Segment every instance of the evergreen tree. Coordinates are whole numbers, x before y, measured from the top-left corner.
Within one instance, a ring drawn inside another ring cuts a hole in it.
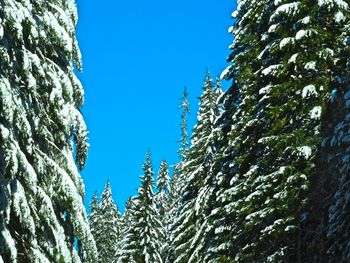
[[[101,221],[101,216],[99,198],[97,192],[95,192],[89,204],[90,212],[89,217],[90,229],[96,243],[97,245],[98,241],[98,237],[101,236],[101,227],[100,229]]]
[[[232,54],[229,58],[232,64],[224,74],[228,78],[233,80],[233,85],[225,95],[231,116],[229,135],[221,151],[221,175],[217,183],[222,189],[218,192],[217,207],[212,214],[216,236],[211,262],[312,262],[309,259],[322,252],[315,249],[304,250],[303,239],[315,239],[315,233],[306,233],[311,223],[316,217],[310,217],[308,211],[310,206],[321,208],[316,203],[314,181],[321,177],[316,172],[321,168],[318,149],[322,139],[322,124],[327,113],[326,109],[329,96],[337,78],[338,70],[344,71],[346,64],[337,59],[338,66],[333,67],[333,54],[340,42],[334,41],[337,35],[332,28],[339,28],[334,25],[340,17],[339,6],[344,6],[344,2],[322,1],[277,1],[273,2],[257,1],[239,1],[238,9],[233,15],[238,19],[231,31],[236,33]],[[313,229],[323,235],[322,230]],[[324,259],[313,262],[323,262]]]
[[[158,209],[160,218],[164,224],[167,220],[166,217],[169,209],[168,204],[169,206],[169,202],[168,198],[170,185],[169,186],[170,180],[168,166],[167,162],[166,161],[162,161],[158,174],[157,181],[157,192],[155,196],[155,202]]]
[[[78,170],[84,167],[88,147],[86,126],[80,111],[84,98],[83,88],[74,73],[74,68],[81,70],[81,59],[75,33],[77,18],[77,10],[73,0],[23,1],[8,0],[0,2],[0,143],[0,262],[81,262],[82,255],[78,253],[77,244],[83,249],[86,257],[85,262],[95,262],[97,256],[95,244],[89,228],[86,212],[83,205],[84,185]],[[75,161],[73,156],[75,144]]]
[[[125,213],[124,213],[122,229],[122,235],[117,244],[117,251],[116,256],[115,263],[141,263],[143,262],[141,258],[141,252],[139,246],[139,236],[135,229],[136,221],[137,223],[136,211],[138,204],[139,200],[136,196],[127,200],[126,204]]]
[[[200,190],[204,187],[205,181],[209,171],[213,148],[211,137],[213,130],[213,126],[217,111],[217,96],[220,92],[214,92],[214,84],[208,72],[205,81],[202,94],[200,97],[200,106],[198,114],[198,122],[195,127],[193,133],[191,146],[188,154],[181,165],[183,167],[181,171],[184,174],[179,178],[184,178],[184,187],[181,193],[181,201],[177,217],[172,227],[170,235],[170,243],[172,248],[168,253],[167,262],[202,262],[204,254],[202,253],[206,242],[205,237],[208,226],[205,222],[203,211],[201,207],[206,200],[201,199],[204,195],[199,197]]]
[[[186,87],[185,87],[181,98],[181,103],[178,107],[178,109],[182,109],[181,120],[181,139],[177,142],[180,142],[181,146],[179,150],[178,151],[180,158],[181,159],[182,159],[186,156],[188,149],[189,142],[188,141],[189,136],[188,135],[187,120],[187,116],[190,112],[190,105],[188,99],[188,92]]]
[[[153,191],[154,173],[152,169],[152,161],[150,152],[147,152],[145,161],[142,167],[144,174],[140,177],[141,181],[141,184],[138,190],[138,196],[133,199],[129,202],[127,210],[126,221],[130,226],[126,229],[126,233],[122,240],[118,250],[116,262],[159,263],[163,262],[161,257],[162,245],[162,241],[165,237],[164,236],[163,227],[159,217],[158,211],[155,203]]]
[[[152,167],[152,163],[151,156],[150,152],[147,152],[145,162],[142,167],[144,173],[141,177],[141,185],[138,190],[138,196],[139,200],[138,205],[136,209],[136,213],[137,220],[135,225],[135,229],[138,233],[139,237],[139,243],[138,245],[141,252],[141,262],[151,263],[163,262],[160,254],[162,246],[161,242],[164,238],[164,234],[162,230],[162,223],[160,222],[158,212],[154,200],[153,191],[154,173]]]
[[[157,181],[157,192],[155,196],[155,201],[161,223],[162,223],[163,239],[158,241],[160,241],[162,245],[161,256],[163,260],[166,256],[167,250],[166,235],[167,231],[167,227],[171,219],[169,218],[170,204],[169,200],[170,180],[169,174],[168,165],[166,161],[162,161],[158,174]]]
[[[117,243],[120,237],[121,231],[120,226],[121,222],[121,216],[116,205],[113,200],[111,187],[109,181],[107,181],[101,197],[101,203],[98,210],[99,218],[98,227],[99,227],[97,235],[95,236],[96,244],[99,254],[99,261],[102,263],[111,263],[114,261],[117,250]]]

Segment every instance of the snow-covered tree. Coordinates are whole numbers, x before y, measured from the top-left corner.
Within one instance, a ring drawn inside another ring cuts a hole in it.
[[[121,237],[117,243],[117,251],[115,257],[115,263],[139,263],[143,262],[141,258],[141,253],[139,245],[139,236],[135,229],[135,225],[137,221],[136,212],[138,205],[139,200],[136,196],[131,198],[129,198],[126,204],[125,212],[123,218],[123,222],[121,230]]]
[[[95,242],[97,241],[97,237],[101,235],[100,230],[101,219],[100,206],[99,198],[97,192],[95,192],[89,204],[90,211],[89,218],[90,229],[93,236],[95,240]]]
[[[125,231],[118,250],[116,258],[116,262],[158,263],[162,263],[163,261],[161,255],[164,236],[164,232],[162,224],[160,220],[159,215],[154,198],[153,190],[154,174],[152,167],[152,161],[150,152],[147,152],[145,161],[142,167],[144,174],[140,177],[141,181],[141,184],[138,190],[138,196],[135,197],[128,202],[125,216],[126,224],[124,225]]]
[[[161,221],[165,223],[167,220],[167,216],[169,208],[169,201],[170,179],[168,165],[166,161],[162,161],[158,173],[156,185],[157,185],[157,191],[155,195],[155,201],[159,214]]]
[[[236,20],[234,27],[229,30],[235,34],[232,53],[228,59],[233,64],[222,74],[233,81],[233,86],[225,93],[226,116],[233,116],[229,119],[222,118],[222,125],[230,126],[228,136],[221,149],[217,183],[218,187],[217,208],[213,210],[211,217],[215,228],[216,237],[211,250],[211,262],[322,262],[326,259],[315,260],[315,254],[322,253],[322,249],[316,249],[312,246],[305,250],[305,240],[322,243],[317,236],[325,236],[321,229],[304,227],[312,225],[319,226],[324,217],[320,211],[328,206],[326,202],[316,204],[315,192],[315,180],[323,180],[318,171],[322,171],[320,158],[324,153],[318,151],[324,134],[324,128],[332,124],[333,120],[327,120],[327,104],[333,88],[339,86],[339,76],[346,76],[346,63],[344,59],[335,57],[337,50],[344,52],[345,35],[341,33],[339,25],[345,16],[343,10],[348,8],[344,1],[285,1],[238,1],[238,9],[233,13]],[[320,191],[316,196],[324,195],[325,191]],[[319,233],[307,233],[312,231]]]
[[[170,220],[171,222],[170,213],[171,205],[169,195],[170,185],[170,179],[168,165],[166,161],[162,161],[158,173],[156,185],[157,185],[157,191],[154,198],[156,206],[158,211],[159,219],[162,223],[163,239],[158,241],[160,241],[162,245],[161,254],[162,259],[166,257],[167,249],[168,249],[166,241],[167,225],[168,227]]]
[[[189,139],[187,123],[188,114],[190,113],[190,104],[188,100],[188,92],[186,87],[185,86],[182,97],[180,98],[181,102],[181,103],[178,107],[178,109],[182,109],[181,120],[181,138],[178,142],[182,145],[181,146],[178,151],[180,158],[182,159],[186,156],[188,149],[189,143]]]
[[[200,192],[205,184],[206,178],[210,177],[209,173],[213,150],[214,145],[212,143],[211,137],[217,112],[217,99],[220,92],[215,92],[213,81],[208,73],[205,79],[202,95],[200,97],[200,106],[198,114],[198,121],[193,132],[191,146],[187,155],[180,166],[182,166],[180,178],[183,178],[183,182],[184,188],[182,189],[180,206],[175,219],[171,227],[170,240],[171,249],[168,250],[167,262],[203,262],[204,253],[203,252],[206,240],[206,232],[209,226],[206,224],[204,211],[202,208],[209,199],[203,198],[208,192]]]
[[[142,168],[144,173],[141,177],[141,184],[138,190],[138,197],[139,201],[136,210],[136,216],[137,220],[135,225],[135,229],[139,236],[139,241],[138,245],[141,253],[142,262],[149,263],[153,263],[162,262],[161,254],[162,244],[162,240],[164,240],[163,226],[159,218],[159,216],[154,199],[153,189],[154,175],[151,156],[150,152],[147,152],[145,161]]]
[[[88,147],[86,125],[79,110],[84,100],[83,88],[74,73],[74,68],[81,70],[81,58],[75,34],[76,25],[78,17],[75,2],[71,0],[26,1],[7,0],[0,3],[0,146],[0,261],[9,262],[81,262],[76,243],[84,250],[85,262],[95,262],[97,256],[95,244],[89,228],[86,212],[82,202],[84,195],[84,185],[78,170],[84,167]],[[75,161],[73,154],[75,147]]]
[[[117,244],[119,240],[121,233],[121,216],[116,205],[113,200],[111,186],[108,180],[101,196],[101,204],[97,208],[95,215],[93,209],[90,219],[97,216],[95,223],[91,225],[91,230],[94,235],[98,252],[99,252],[99,262],[104,263],[111,263],[115,260],[115,256],[117,251]],[[95,202],[93,198],[93,203],[95,206]]]

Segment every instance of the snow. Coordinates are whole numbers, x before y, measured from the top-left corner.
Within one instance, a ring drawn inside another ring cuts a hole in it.
[[[330,8],[334,8],[332,7],[337,6],[338,8],[347,9],[348,9],[349,6],[348,5],[345,1],[341,0],[318,0],[318,5],[321,6],[327,5]]]
[[[311,85],[306,86],[303,88],[302,95],[303,98],[309,97],[311,95],[316,95],[318,94],[316,90],[316,87],[315,86],[311,84]]]
[[[309,146],[300,146],[302,147],[298,147],[297,149],[300,155],[302,156],[307,160],[311,157],[312,153],[312,148]]]
[[[272,65],[268,67],[263,70],[262,69],[262,74],[266,76],[269,75],[277,75],[277,72],[278,74],[280,68],[284,66],[282,64],[278,64],[276,65]]]
[[[310,23],[311,21],[311,20],[310,16],[307,16],[300,20],[301,23],[306,25]]]
[[[274,33],[276,30],[278,26],[278,24],[274,24],[270,26],[268,30],[268,33]]]
[[[237,18],[239,13],[236,9],[231,15],[232,18]]]
[[[230,65],[224,69],[221,74],[220,77],[221,80],[225,79],[226,77],[232,69],[232,65]]]
[[[315,61],[311,61],[311,62],[306,63],[304,67],[306,70],[316,70],[316,62]]]
[[[341,21],[345,21],[346,18],[345,18],[344,14],[340,11],[338,11],[335,16],[334,18],[337,23],[340,23]]]
[[[295,63],[298,56],[298,53],[295,54],[294,53],[288,61],[288,63]]]
[[[288,37],[283,39],[282,39],[279,45],[280,49],[282,49],[286,46],[291,43],[292,45],[294,42],[294,38],[292,37]]]
[[[271,84],[268,85],[264,87],[259,90],[259,94],[261,95],[270,93],[271,89],[273,86],[274,85],[269,85]]]
[[[322,112],[322,107],[320,106],[315,106],[310,112],[310,118],[313,119],[320,119]]]
[[[296,40],[300,40],[306,37],[312,36],[311,35],[312,31],[310,30],[306,30],[303,29],[299,30],[296,34],[295,38]]]
[[[281,14],[286,14],[292,16],[290,15],[295,15],[298,10],[300,3],[301,2],[291,2],[293,3],[288,3],[280,5],[275,11],[271,17],[270,20],[272,21],[278,16]]]

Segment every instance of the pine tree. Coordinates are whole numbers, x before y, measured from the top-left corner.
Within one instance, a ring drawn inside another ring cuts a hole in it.
[[[170,178],[169,174],[168,165],[166,161],[162,161],[162,162],[159,169],[157,180],[157,192],[155,196],[155,202],[158,209],[160,218],[164,224],[168,220],[166,218],[169,208],[169,191],[170,187],[169,182],[170,184]]]
[[[135,225],[135,229],[138,233],[139,237],[139,243],[138,245],[141,252],[141,262],[151,263],[163,262],[160,254],[162,246],[161,242],[164,238],[162,223],[160,222],[158,212],[155,205],[153,191],[154,173],[152,167],[152,163],[151,156],[150,152],[147,152],[145,161],[142,168],[144,173],[141,177],[141,185],[138,190],[139,205],[136,210],[137,214],[136,215],[137,219],[138,219]]]
[[[123,238],[119,247],[117,255],[116,262],[120,262],[125,263],[129,262],[144,263],[159,263],[163,262],[161,257],[162,245],[162,241],[165,238],[162,224],[160,220],[154,197],[153,191],[154,173],[152,169],[152,161],[150,152],[147,152],[145,161],[142,167],[144,174],[140,177],[141,181],[141,184],[138,190],[138,196],[129,201],[127,209],[126,221],[130,226],[126,228],[126,233]]]
[[[185,86],[182,97],[180,98],[181,102],[177,109],[182,109],[181,118],[181,139],[177,141],[180,143],[180,147],[177,152],[178,152],[180,160],[184,159],[188,153],[189,140],[188,131],[187,117],[190,112],[190,105],[188,99],[188,92]],[[175,166],[171,182],[170,201],[172,209],[171,209],[170,213],[172,216],[176,212],[177,208],[178,201],[181,189],[182,189],[183,178],[181,178],[182,162],[180,162]]]
[[[229,79],[233,79],[233,84],[225,96],[229,111],[228,116],[232,116],[228,138],[221,151],[221,169],[217,184],[221,186],[217,200],[217,207],[212,214],[216,236],[211,262],[305,262],[320,252],[314,249],[304,250],[303,238],[308,235],[315,238],[315,235],[306,233],[311,220],[308,211],[310,206],[316,209],[314,193],[314,181],[320,178],[316,171],[321,168],[318,149],[322,140],[327,103],[332,87],[336,82],[338,70],[346,65],[340,63],[338,69],[331,66],[335,60],[332,55],[339,45],[334,40],[338,34],[333,31],[334,23],[341,15],[332,9],[336,4],[332,1],[277,1],[273,2],[257,1],[239,1],[238,10],[233,14],[237,19],[232,30],[236,35],[230,60],[232,64],[224,74]]]
[[[206,178],[209,172],[213,148],[211,137],[213,130],[213,126],[217,111],[217,97],[220,92],[214,92],[214,84],[208,72],[205,81],[202,94],[200,97],[200,106],[198,114],[198,122],[195,127],[193,133],[191,146],[188,154],[182,164],[182,178],[186,178],[183,191],[181,193],[181,201],[177,217],[171,230],[170,237],[170,243],[172,248],[169,252],[167,262],[202,262],[204,254],[202,253],[206,242],[205,237],[208,225],[205,222],[203,211],[200,207],[203,205],[202,201],[208,201],[200,199],[206,195],[201,190],[204,186]],[[203,196],[199,196],[200,192]]]
[[[101,197],[101,203],[98,209],[98,216],[99,222],[97,222],[98,230],[95,237],[96,243],[97,248],[99,253],[99,261],[102,263],[111,263],[114,261],[117,250],[117,244],[121,234],[121,216],[116,205],[113,200],[111,187],[109,181],[107,181]]]
[[[117,250],[116,257],[114,263],[139,263],[143,262],[141,258],[141,252],[139,246],[139,236],[135,229],[135,226],[138,219],[136,216],[136,210],[138,206],[139,199],[136,197],[127,199],[129,200],[126,203],[125,213],[123,219],[123,223],[121,232],[123,233],[121,237],[117,243]]]
[[[349,184],[349,161],[348,157],[349,151],[349,85],[350,75],[348,58],[350,54],[349,39],[349,23],[350,19],[349,4],[344,1],[320,1],[317,8],[313,8],[315,29],[320,38],[319,55],[322,59],[323,64],[317,61],[317,69],[324,68],[321,74],[327,77],[327,82],[323,81],[327,95],[324,100],[328,102],[322,109],[323,115],[321,126],[322,143],[319,148],[317,168],[311,184],[310,207],[306,212],[307,218],[304,228],[304,244],[311,253],[304,253],[304,258],[314,262],[348,262],[350,258],[350,252],[347,240],[349,240],[348,227],[350,217],[347,207],[348,201],[347,197],[350,191]]]
[[[168,247],[166,241],[167,227],[171,219],[169,214],[171,205],[169,197],[170,183],[170,179],[169,174],[168,165],[166,161],[162,161],[159,170],[157,180],[157,191],[155,197],[155,203],[158,211],[159,219],[162,224],[163,239],[158,241],[162,243],[161,254],[163,260],[166,256]]]
[[[100,205],[99,198],[97,192],[95,192],[89,204],[90,211],[89,218],[90,229],[96,243],[96,244],[100,242],[98,242],[98,237],[101,236],[101,227],[100,229],[101,223],[101,218]]]
[[[181,139],[178,141],[181,145],[180,150],[179,148],[178,153],[180,157],[180,159],[182,159],[186,156],[188,149],[189,142],[188,141],[189,136],[188,135],[187,120],[187,116],[190,112],[190,105],[188,99],[188,92],[186,87],[185,87],[181,98],[181,103],[178,107],[178,109],[182,109],[181,120]]]
[[[7,0],[0,3],[0,133],[0,261],[9,262],[81,262],[76,243],[83,249],[86,257],[85,262],[95,262],[97,256],[95,244],[89,228],[86,212],[82,202],[84,195],[84,185],[78,170],[84,167],[88,147],[86,126],[80,111],[84,98],[83,88],[74,73],[74,68],[81,70],[81,59],[75,35],[75,30],[78,17],[74,0],[23,1]],[[73,156],[75,144],[75,161]]]

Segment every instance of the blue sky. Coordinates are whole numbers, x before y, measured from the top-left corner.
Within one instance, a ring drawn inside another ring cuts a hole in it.
[[[86,187],[86,205],[96,189],[100,195],[107,179],[110,179],[114,198],[119,208],[123,211],[125,201],[129,196],[134,195],[139,184],[139,177],[142,173],[141,167],[148,147],[152,152],[154,169],[157,173],[161,160],[166,159],[170,165],[178,161],[176,151],[179,146],[177,141],[180,135],[180,113],[177,108],[184,86],[188,87],[191,106],[190,127],[195,125],[197,106],[205,73],[208,68],[214,78],[227,67],[226,58],[229,53],[228,47],[232,42],[232,36],[227,33],[228,28],[232,23],[230,16],[236,5],[233,0],[179,0],[175,1],[161,0],[117,0],[103,0],[95,1],[77,0],[79,15],[77,34],[83,57],[83,73],[79,76],[85,88],[85,103],[83,111],[90,133],[90,149],[86,167],[82,173]]]

